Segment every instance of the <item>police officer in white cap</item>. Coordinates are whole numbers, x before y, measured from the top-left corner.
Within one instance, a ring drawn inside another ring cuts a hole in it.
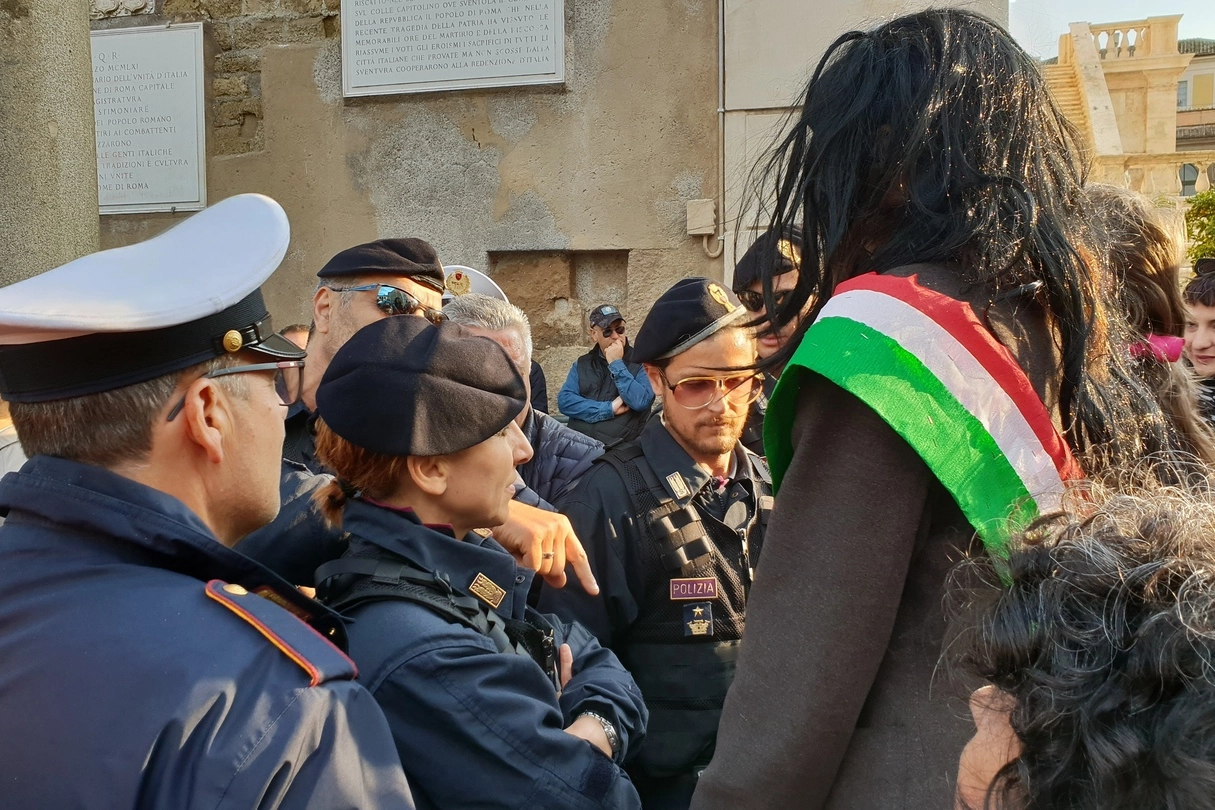
[[[229,546],[277,514],[284,414],[299,393],[303,352],[273,332],[259,286],[281,262],[290,234],[283,210],[267,197],[246,194],[224,201],[146,243],[94,254],[0,290],[0,387],[30,461],[0,482],[0,614],[0,793],[9,807],[405,808],[414,806],[383,716],[355,679],[339,618]]]

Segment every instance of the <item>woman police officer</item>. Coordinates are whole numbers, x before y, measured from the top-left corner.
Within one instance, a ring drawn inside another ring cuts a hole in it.
[[[513,420],[526,405],[523,381],[501,346],[450,324],[434,325],[420,318],[388,318],[363,328],[339,350],[318,387],[317,455],[339,477],[317,496],[325,515],[351,535],[346,556],[317,570],[321,596],[349,619],[350,653],[360,668],[360,679],[384,710],[420,807],[524,806],[529,807],[639,807],[637,794],[620,765],[643,736],[647,714],[638,687],[616,658],[579,625],[567,624],[526,607],[532,575],[482,529],[504,522],[515,479],[515,466],[531,457],[530,447]]]

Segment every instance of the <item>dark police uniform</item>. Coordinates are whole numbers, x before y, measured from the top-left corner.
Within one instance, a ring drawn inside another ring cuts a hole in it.
[[[745,624],[745,606],[753,571],[761,550],[766,513],[771,509],[771,484],[760,459],[740,446],[735,452],[736,476],[722,487],[688,456],[657,418],[649,423],[636,443],[617,448],[598,461],[569,498],[558,505],[585,546],[602,592],[597,598],[571,588],[542,587],[539,608],[585,626],[618,655],[640,685],[651,715],[646,744],[629,769],[648,807],[687,806],[697,774],[711,760],[722,703],[733,676],[738,646]],[[682,566],[664,558],[672,544],[659,519],[646,520],[659,506],[693,509],[708,543],[684,552],[693,558]],[[663,803],[668,793],[678,797],[673,805]],[[650,490],[655,480],[662,494]]]
[[[698,776],[713,756],[717,727],[744,628],[746,602],[772,502],[770,480],[763,462],[740,443],[734,449],[732,479],[717,481],[690,457],[658,417],[648,423],[636,442],[617,447],[598,460],[571,495],[558,504],[586,548],[602,593],[596,598],[573,589],[541,588],[539,608],[583,624],[618,655],[639,683],[651,713],[646,743],[629,769],[647,808],[687,808]],[[638,353],[648,359],[673,356],[741,318],[743,309],[720,286],[703,279],[684,279],[657,301],[637,337]]]
[[[351,650],[365,684],[387,714],[399,753],[411,759],[406,770],[421,807],[639,808],[638,794],[620,765],[644,736],[647,712],[637,684],[612,653],[602,648],[585,629],[546,618],[526,605],[533,574],[490,538],[474,532],[456,538],[451,526],[425,526],[413,512],[354,495],[349,483],[341,491],[342,525],[351,538],[346,557],[319,568],[320,596],[350,619]],[[451,324],[435,326],[419,318],[389,318],[361,328],[336,354],[317,389],[317,410],[329,430],[346,443],[389,458],[450,456],[493,439],[508,441],[516,417],[526,407],[524,381],[501,345]],[[580,715],[592,715],[612,745],[613,758],[564,730]],[[561,689],[557,650],[565,642],[573,652],[573,678]],[[485,486],[500,477],[503,506],[511,467],[487,468]],[[404,478],[361,484],[395,493]],[[488,499],[471,520],[487,518],[493,499]],[[338,474],[361,480],[358,470],[338,469]],[[496,446],[492,457],[505,462]]]
[[[355,666],[335,645],[344,641],[339,618],[248,558],[221,545],[197,517],[175,498],[101,469],[39,455],[0,482],[0,511],[8,514],[0,533],[0,686],[0,806],[16,808],[156,807],[161,808],[404,808],[413,806],[383,716],[371,696],[354,682]]]
[[[622,769],[588,743],[563,731],[579,714],[590,711],[612,721],[622,741],[617,763],[637,747],[644,733],[646,712],[639,688],[613,655],[580,626],[541,617],[525,603],[534,572],[521,567],[491,538],[471,534],[461,542],[445,527],[424,527],[413,513],[352,500],[344,508],[343,525],[352,535],[348,560],[371,560],[389,565],[407,561],[421,571],[442,575],[458,596],[488,595],[497,605],[494,612],[504,618],[553,626],[553,647],[570,644],[576,673],[558,697],[551,672],[545,672],[527,653],[500,650],[489,637],[419,602],[402,599],[378,599],[347,608],[340,603],[368,579],[327,594],[350,620],[350,651],[360,668],[360,680],[383,707],[419,807],[627,808],[640,806],[637,793]]]
[[[0,806],[18,808],[412,808],[413,804],[382,713],[355,679],[355,667],[339,648],[345,640],[339,618],[250,559],[221,544],[203,519],[166,491],[102,467],[37,454],[0,484],[0,636]],[[39,408],[172,375],[218,357],[247,353],[261,360],[210,372],[273,371],[283,403],[295,392],[304,352],[274,332],[258,286],[286,253],[289,229],[282,207],[261,195],[241,195],[222,201],[147,242],[87,256],[0,291],[0,392],[11,402],[18,431],[35,429]],[[226,480],[253,466],[256,460],[228,442],[220,471]],[[154,449],[144,475],[167,475]],[[190,429],[179,422],[154,441],[171,441]],[[205,509],[221,506],[209,495],[200,499]],[[93,429],[78,418],[70,430]],[[179,415],[180,404],[165,414],[169,422]]]

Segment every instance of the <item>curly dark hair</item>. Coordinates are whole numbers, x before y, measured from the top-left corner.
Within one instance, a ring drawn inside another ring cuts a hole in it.
[[[1117,495],[1089,502],[1083,519],[1061,514],[1040,520],[1025,533],[1023,545],[1010,556],[1003,588],[991,560],[977,558],[963,564],[955,585],[976,576],[986,587],[965,586],[974,612],[959,640],[963,669],[993,684],[1016,701],[1008,719],[1021,744],[1021,755],[1001,769],[988,792],[986,807],[1025,810],[1168,810],[1215,808],[1215,541],[1215,500],[1174,490]]]
[[[779,325],[795,319],[809,300],[814,302],[795,339],[768,361],[782,367],[838,284],[862,273],[922,263],[955,263],[968,280],[988,285],[994,298],[1025,291],[1055,330],[1060,355],[1059,410],[1068,442],[1077,453],[1099,447],[1102,466],[1171,450],[1167,427],[1151,392],[1136,378],[1119,348],[1128,344],[1127,330],[1089,241],[1081,140],[1053,102],[1038,64],[998,24],[965,10],[931,9],[837,38],[820,61],[785,134],[750,183],[761,213],[759,227],[778,233],[795,224],[802,227],[802,263],[797,286],[778,311],[769,274],[763,279],[767,309]],[[760,266],[774,266],[771,255]]]

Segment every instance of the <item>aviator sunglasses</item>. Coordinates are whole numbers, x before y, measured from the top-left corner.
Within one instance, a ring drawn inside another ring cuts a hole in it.
[[[448,319],[440,310],[426,307],[417,299],[405,290],[386,284],[365,284],[351,287],[331,287],[334,291],[343,292],[376,291],[376,306],[383,312],[389,315],[411,315],[418,312],[433,324],[437,325]]]
[[[622,336],[626,334],[626,328],[623,324],[613,330],[610,326],[602,329],[603,337],[605,338],[609,338],[614,334]]]
[[[659,373],[667,388],[671,390],[674,400],[685,408],[692,410],[705,408],[723,398],[728,398],[733,402],[740,404],[749,404],[757,399],[763,390],[758,372],[729,377],[698,376],[685,378],[672,384],[661,369]]]
[[[302,388],[302,371],[306,362],[302,359],[270,363],[252,364],[218,369],[202,375],[199,379],[212,379],[239,373],[275,371],[274,384],[282,405],[289,407],[299,400]],[[184,394],[167,416],[167,421],[173,421],[183,408],[186,396]]]

